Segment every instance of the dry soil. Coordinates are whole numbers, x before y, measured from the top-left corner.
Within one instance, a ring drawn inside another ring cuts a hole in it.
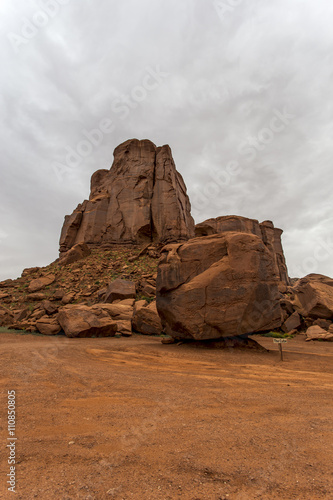
[[[271,352],[228,350],[213,350],[186,345],[161,345],[161,338],[138,336],[126,338],[77,339],[3,333],[0,337],[2,398],[1,403],[2,458],[0,475],[2,498],[15,498],[7,489],[7,390],[15,390],[17,410],[16,442],[16,499],[135,499],[246,500],[250,499],[285,500],[333,499],[332,459],[333,455],[332,419],[333,359],[333,343],[315,342],[306,343],[301,335],[284,345],[285,359],[280,362],[277,347],[270,338],[256,337]]]

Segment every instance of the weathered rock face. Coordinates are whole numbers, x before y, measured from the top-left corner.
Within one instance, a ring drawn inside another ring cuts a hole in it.
[[[301,326],[301,319],[300,315],[296,312],[293,312],[290,317],[288,317],[282,326],[282,330],[286,333],[291,332],[289,331],[295,330]]]
[[[28,292],[33,293],[37,292],[43,289],[47,286],[51,284],[55,281],[55,277],[52,273],[50,275],[32,280],[29,285],[28,290]]]
[[[333,341],[333,334],[332,332],[328,332],[323,329],[319,326],[313,326],[309,328],[308,328],[306,332],[306,341],[316,340],[320,340]]]
[[[311,274],[299,280],[292,289],[294,295],[293,304],[295,310],[304,317],[316,318],[320,318],[328,320],[333,320],[333,279],[323,275]]]
[[[157,303],[153,302],[147,306],[139,307],[135,312],[133,317],[132,322],[133,329],[140,333],[147,335],[159,335],[162,331],[162,326],[160,318],[155,304]]]
[[[119,279],[115,279],[109,286],[106,292],[105,302],[112,302],[118,299],[122,300],[126,299],[135,298],[136,292],[135,283],[131,281],[127,280]]]
[[[90,307],[83,305],[73,305],[63,307],[59,312],[56,319],[68,337],[90,337],[94,336],[98,337],[113,336],[116,334],[117,328],[117,324],[106,311],[97,305],[92,307]]]
[[[99,170],[91,177],[91,197],[78,206],[71,216],[66,216],[60,239],[60,253],[66,252],[77,243],[85,243],[89,245],[96,245],[118,243],[137,243],[182,241],[194,236],[194,222],[190,214],[190,204],[183,179],[176,169],[169,146],[157,147],[150,141],[133,139],[125,142],[114,150],[114,161],[110,170]]]
[[[261,237],[247,233],[225,232],[214,235],[192,239],[182,244],[169,244],[164,248],[159,264],[157,282],[157,307],[165,332],[173,337],[188,338],[198,340],[209,339],[246,334],[281,327],[282,321],[278,288],[279,276],[277,272],[274,257],[264,244]]]
[[[6,326],[12,323],[14,319],[14,316],[12,312],[6,308],[1,305],[0,306],[0,326]]]
[[[237,216],[223,216],[215,218],[209,219],[195,226],[195,232],[196,236],[205,236],[230,231],[248,233],[254,234],[260,238],[273,255],[276,268],[282,282],[288,285],[290,284],[287,267],[285,259],[281,240],[282,230],[274,227],[273,223],[270,221],[265,221],[259,224],[258,220]]]
[[[74,245],[70,250],[69,249],[61,259],[59,259],[59,265],[67,265],[73,263],[86,257],[91,254],[89,247],[84,243],[80,243],[82,244],[78,244]]]
[[[61,327],[56,318],[54,317],[50,317],[46,315],[42,317],[36,322],[36,326],[39,332],[45,335],[56,335],[61,331]]]

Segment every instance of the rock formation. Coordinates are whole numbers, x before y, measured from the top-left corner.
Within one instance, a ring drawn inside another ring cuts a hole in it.
[[[282,230],[274,227],[273,223],[270,221],[265,221],[259,224],[258,220],[237,216],[222,216],[215,218],[209,219],[195,226],[195,232],[196,236],[203,236],[226,232],[227,231],[234,231],[254,234],[260,238],[272,254],[275,262],[276,269],[281,281],[287,285],[289,285],[289,278],[281,240]]]
[[[84,305],[67,305],[60,310],[57,317],[58,322],[68,337],[90,337],[94,336],[98,337],[113,336],[117,333],[117,324],[110,315],[106,309],[97,304],[91,307]]]
[[[194,222],[190,213],[190,204],[183,179],[176,169],[169,146],[156,147],[151,141],[133,139],[125,142],[117,147],[114,152],[114,161],[110,170],[98,170],[92,175],[90,199],[78,205],[71,216],[66,216],[60,239],[60,254],[66,252],[76,244],[85,243],[91,246],[119,243],[128,243],[143,244],[151,242],[165,243],[186,240],[194,235]]]
[[[162,333],[162,326],[160,318],[156,307],[156,303],[152,301],[149,305],[137,308],[134,314],[132,324],[134,330],[143,334],[148,335],[157,335]]]
[[[162,329],[173,337],[200,340],[217,339],[277,329],[287,334],[309,331],[308,339],[332,340],[333,330],[333,279],[320,275],[310,275],[299,280],[289,279],[281,241],[282,230],[275,228],[271,221],[263,221],[237,216],[226,216],[209,219],[195,226],[190,213],[190,204],[181,175],[177,172],[169,146],[157,147],[150,141],[132,139],[118,146],[114,152],[114,161],[110,170],[99,170],[92,175],[90,198],[78,206],[71,216],[66,216],[60,240],[60,258],[45,268],[32,268],[24,270],[21,278],[0,282],[0,325],[55,335],[62,329],[68,336],[75,337],[115,335],[132,336],[132,331],[147,334],[160,334]],[[162,254],[157,273],[157,261],[163,244]]]
[[[312,326],[307,329],[306,334],[306,341],[316,340],[320,340],[333,341],[333,333],[332,331],[328,331],[328,332],[319,326]]]
[[[292,305],[297,312],[304,317],[319,318],[333,321],[333,279],[323,275],[315,274],[311,274],[297,281],[291,290],[293,295]]]
[[[273,329],[281,327],[282,321],[278,287],[279,279],[273,255],[264,244],[261,237],[252,234],[232,232],[228,231],[214,235],[192,239],[185,243],[171,244],[164,247],[159,265],[156,285],[157,293],[157,307],[165,332],[175,338],[182,338],[198,340],[235,336]]]

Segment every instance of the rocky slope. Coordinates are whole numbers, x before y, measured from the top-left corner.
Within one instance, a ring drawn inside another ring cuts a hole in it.
[[[135,299],[142,307],[148,307],[154,300],[156,275],[159,252],[156,247],[145,248],[116,245],[108,250],[94,249],[87,255],[74,262],[66,263],[59,259],[48,266],[41,268],[32,268],[24,270],[21,277],[15,280],[6,280],[0,283],[0,325],[12,328],[34,332],[38,331],[45,334],[57,334],[61,329],[58,320],[59,311],[67,307],[76,308],[80,306],[88,307],[107,302],[120,303],[122,298],[126,301],[127,295],[123,291],[117,296],[111,293],[110,286],[119,281],[132,284],[134,291],[132,300],[122,305],[131,306],[131,312],[124,308],[123,315],[110,314],[111,318],[118,316],[118,320],[123,320],[124,313],[127,312],[127,319],[131,322],[134,311]],[[125,326],[132,332],[129,324],[123,325],[125,332]],[[114,328],[110,328],[110,333],[115,334]],[[95,330],[94,335],[99,334]]]

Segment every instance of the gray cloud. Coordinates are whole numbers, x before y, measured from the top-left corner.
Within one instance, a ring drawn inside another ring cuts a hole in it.
[[[0,48],[1,172],[0,279],[18,276],[24,267],[47,264],[57,257],[58,241],[64,215],[69,213],[88,195],[90,175],[98,168],[107,168],[111,165],[113,148],[128,138],[148,138],[159,145],[170,143],[178,169],[186,180],[196,222],[219,215],[236,214],[263,220],[270,219],[284,230],[284,247],[291,275],[319,272],[333,276],[332,207],[330,192],[332,184],[332,111],[333,34],[330,23],[333,7],[325,0],[282,0],[242,2],[195,0],[116,1],[68,0],[13,1],[5,0],[0,5]],[[98,129],[105,119],[112,121],[112,133],[103,133],[102,139],[89,153],[73,160],[69,168],[65,157],[87,139],[85,133]],[[278,132],[271,128],[272,118],[285,111],[294,117]],[[165,75],[154,80],[148,76],[153,71]],[[238,166],[230,175],[229,162],[236,162]]]

